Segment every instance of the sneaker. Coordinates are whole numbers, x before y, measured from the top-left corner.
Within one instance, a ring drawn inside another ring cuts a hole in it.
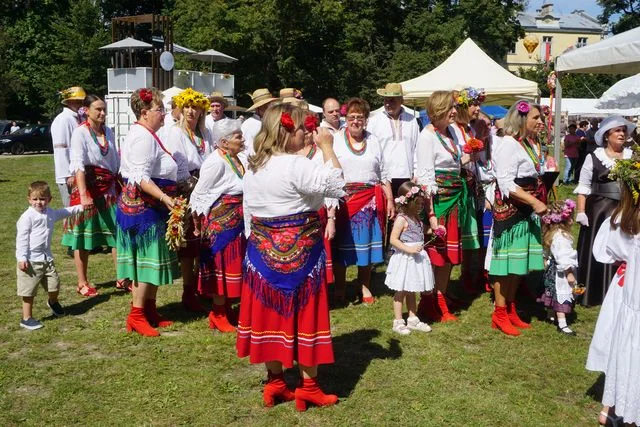
[[[424,332],[428,332],[432,331],[431,327],[426,323],[420,321],[418,317],[414,316],[407,318],[407,328],[411,330],[415,330]]]
[[[58,301],[54,302],[47,301],[47,305],[51,310],[54,316],[59,317],[63,316],[66,314],[63,307],[61,305]]]
[[[411,333],[411,331],[406,325],[403,319],[399,320],[394,320],[392,330],[397,333],[401,335],[407,335]]]
[[[39,329],[43,327],[42,323],[35,319],[31,317],[30,318],[26,320],[22,319],[20,322],[20,327],[30,330],[35,330]]]

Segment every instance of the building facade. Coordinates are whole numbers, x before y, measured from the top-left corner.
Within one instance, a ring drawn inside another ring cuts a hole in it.
[[[601,40],[607,32],[606,26],[602,25],[599,21],[582,10],[576,10],[566,15],[560,15],[553,12],[553,3],[547,3],[534,13],[519,13],[518,19],[525,32],[525,37],[517,41],[507,56],[507,66],[510,71],[517,71],[520,67],[525,68],[530,67],[542,62],[553,62],[556,57],[568,50],[592,44]],[[526,48],[532,49],[531,54]]]

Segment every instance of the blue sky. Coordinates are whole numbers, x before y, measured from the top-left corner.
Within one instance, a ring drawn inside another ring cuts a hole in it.
[[[559,14],[567,14],[576,9],[582,9],[596,18],[602,11],[601,7],[598,5],[596,0],[550,0],[546,1],[540,0],[530,0],[529,4],[528,11],[534,11],[542,6],[543,3],[553,3],[553,11]]]

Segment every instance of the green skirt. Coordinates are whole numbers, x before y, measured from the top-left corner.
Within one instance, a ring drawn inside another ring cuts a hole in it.
[[[531,219],[530,217],[517,223],[510,229],[504,231],[498,238],[494,238],[492,245],[492,250],[489,274],[498,276],[515,275],[526,275],[532,271],[539,271],[544,270],[543,251],[541,240],[541,235],[540,218]]]
[[[98,199],[94,200],[94,208],[90,210],[80,212],[66,219],[64,225],[64,233],[62,239],[62,245],[70,247],[73,250],[85,250],[90,251],[97,248],[106,246],[111,247],[116,247],[115,235],[116,231],[116,224],[115,219],[116,205],[114,201],[109,201],[103,197]]]
[[[119,230],[117,242],[117,279],[123,279],[128,278],[133,281],[147,283],[157,286],[170,284],[181,275],[176,252],[169,249],[164,238],[146,239],[138,244],[133,244],[127,233]],[[153,234],[153,229],[148,231]]]

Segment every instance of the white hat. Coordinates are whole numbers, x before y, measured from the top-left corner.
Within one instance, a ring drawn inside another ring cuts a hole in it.
[[[627,127],[626,128],[626,134],[630,135],[636,127],[636,125],[628,121],[621,116],[612,116],[603,120],[600,124],[599,128],[595,134],[594,138],[597,145],[603,146],[604,142],[604,134],[608,131],[615,128],[623,126]]]

